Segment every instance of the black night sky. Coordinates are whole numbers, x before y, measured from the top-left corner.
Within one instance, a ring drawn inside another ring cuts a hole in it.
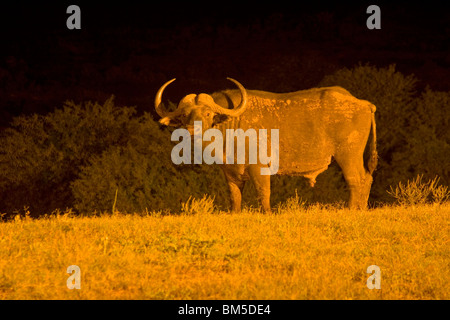
[[[450,90],[449,77],[450,56],[448,49],[450,41],[450,15],[441,2],[378,1],[340,2],[313,1],[310,5],[300,1],[231,1],[221,2],[175,1],[156,4],[152,1],[110,3],[79,1],[73,3],[37,1],[32,3],[18,3],[2,5],[0,30],[2,45],[0,56],[0,127],[6,126],[13,116],[37,112],[44,113],[60,107],[65,100],[81,101],[86,100],[103,101],[114,93],[118,104],[137,107],[139,111],[152,110],[153,97],[160,84],[176,76],[178,83],[167,90],[167,100],[176,101],[186,94],[200,91],[211,92],[231,85],[224,79],[229,76],[239,80],[248,88],[278,92],[305,89],[316,86],[324,76],[344,67],[352,67],[360,63],[383,67],[395,63],[398,71],[406,75],[413,73],[420,81],[419,86],[445,91]],[[66,9],[72,3],[81,7],[81,30],[68,30],[66,26]],[[367,7],[375,3],[381,7],[381,30],[370,30],[366,27]]]

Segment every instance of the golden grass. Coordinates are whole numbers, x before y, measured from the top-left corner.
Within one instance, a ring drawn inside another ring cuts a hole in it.
[[[316,207],[298,210],[283,209],[279,214],[264,214],[248,211],[238,214],[221,213],[172,216],[146,215],[106,215],[99,217],[72,217],[65,215],[35,220],[22,218],[0,224],[0,299],[449,299],[449,222],[450,204],[411,207],[388,207],[365,211],[351,211],[347,209],[323,209]],[[369,275],[365,271],[370,264],[381,267],[381,289],[369,290],[365,284]],[[78,265],[81,270],[81,289],[68,290],[66,283],[69,276],[65,271],[69,265]]]

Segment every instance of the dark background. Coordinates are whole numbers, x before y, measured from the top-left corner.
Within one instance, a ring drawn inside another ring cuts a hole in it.
[[[413,73],[421,81],[418,86],[430,85],[433,90],[446,91],[450,89],[449,76],[450,11],[446,10],[443,2],[378,1],[336,2],[315,1],[308,4],[302,1],[164,1],[157,4],[153,1],[110,3],[80,1],[70,2],[57,2],[39,1],[2,4],[0,24],[0,127],[6,126],[13,116],[37,112],[42,113],[51,111],[67,100],[82,101],[86,100],[103,101],[114,93],[118,104],[136,106],[139,111],[152,109],[153,96],[160,85],[169,79],[177,76],[178,82],[167,89],[166,98],[176,101],[186,94],[201,91],[208,93],[231,85],[224,78],[228,76],[238,79],[248,88],[275,91],[292,91],[316,86],[324,76],[344,67],[352,67],[360,62],[382,67],[395,63],[398,71],[406,75]],[[72,3],[81,7],[81,30],[69,30],[66,26],[66,9]],[[366,28],[367,8],[372,3],[381,7],[381,30],[370,30]]]

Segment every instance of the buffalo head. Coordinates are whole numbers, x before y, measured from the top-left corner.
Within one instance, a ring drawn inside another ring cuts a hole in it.
[[[160,123],[164,125],[178,127],[183,127],[191,131],[193,131],[194,121],[202,121],[203,130],[215,127],[218,124],[227,121],[231,117],[239,117],[245,110],[247,106],[247,93],[244,87],[237,81],[230,78],[226,78],[236,84],[240,91],[241,95],[241,102],[236,108],[232,109],[225,108],[217,104],[214,100],[211,95],[202,93],[197,95],[195,94],[190,94],[186,96],[180,101],[176,110],[172,112],[168,112],[161,103],[161,98],[165,88],[176,79],[173,79],[165,83],[158,91],[155,98],[155,108],[157,113],[161,116]]]

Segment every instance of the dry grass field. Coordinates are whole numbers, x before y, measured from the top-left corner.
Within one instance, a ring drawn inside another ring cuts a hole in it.
[[[286,207],[273,214],[262,214],[250,209],[236,215],[218,211],[164,216],[157,213],[126,215],[119,214],[90,217],[74,217],[69,214],[37,219],[18,216],[9,222],[0,223],[0,299],[295,299],[450,299],[448,290],[450,258],[449,233],[450,204],[440,205],[425,205],[413,207],[387,207],[363,211],[354,211],[313,206],[293,209]],[[369,265],[378,265],[381,271],[381,289],[367,289],[366,282],[370,275],[366,271]],[[67,289],[67,268],[71,265],[79,265],[81,273],[80,289]]]

